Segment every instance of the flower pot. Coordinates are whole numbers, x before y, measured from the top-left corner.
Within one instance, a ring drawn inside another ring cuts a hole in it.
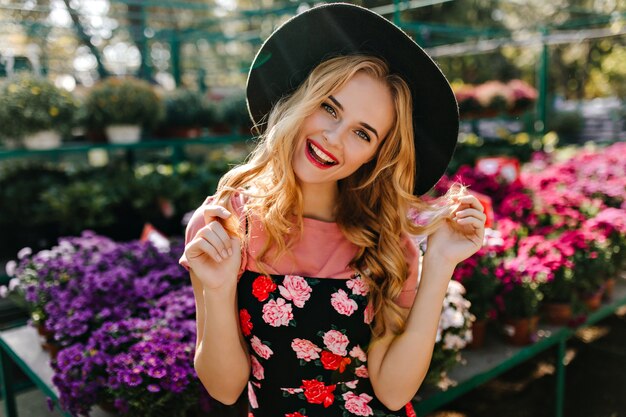
[[[25,136],[23,139],[24,146],[28,149],[35,150],[55,149],[61,145],[61,136],[58,132],[50,130],[46,130],[44,131],[40,131],[30,135]]]
[[[601,289],[592,294],[587,294],[582,297],[582,300],[586,307],[590,311],[596,311],[601,305],[604,291],[605,290]]]
[[[467,345],[471,349],[478,349],[483,347],[485,338],[487,325],[488,321],[486,320],[476,320],[472,325],[471,332],[472,330],[472,341]]]
[[[516,346],[524,346],[533,343],[535,339],[535,333],[537,328],[538,316],[534,316],[529,318],[512,318],[504,319],[504,324],[503,329],[506,342]]]
[[[543,306],[543,315],[547,323],[554,325],[567,325],[572,318],[573,314],[571,305],[568,303],[550,302],[546,302]]]
[[[614,278],[610,278],[606,280],[604,287],[603,301],[610,301],[613,299],[614,289],[616,281],[616,279]]]
[[[105,128],[108,140],[110,143],[119,144],[127,144],[136,143],[139,141],[141,133],[141,126],[137,125],[110,125]]]

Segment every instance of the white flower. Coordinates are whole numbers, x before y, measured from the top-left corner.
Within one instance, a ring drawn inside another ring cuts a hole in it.
[[[17,265],[17,264],[15,260],[12,260],[8,261],[5,267],[5,269],[6,273],[9,277],[14,276]]]
[[[20,260],[27,256],[30,256],[32,253],[32,249],[29,247],[24,247],[18,252],[17,256]]]

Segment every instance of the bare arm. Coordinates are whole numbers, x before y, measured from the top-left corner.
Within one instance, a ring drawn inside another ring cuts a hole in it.
[[[200,287],[201,294],[200,299],[197,303],[199,336],[196,343],[197,347],[194,360],[194,366],[200,380],[212,397],[225,404],[234,404],[241,394],[247,383],[250,372],[249,356],[242,340],[237,311],[236,294],[236,287],[227,286],[217,289]],[[197,278],[192,271],[192,282]],[[200,314],[211,319],[200,319]]]
[[[368,369],[376,397],[391,410],[398,410],[411,400],[424,380],[430,364],[443,302],[451,276],[457,264],[473,254],[483,245],[485,219],[484,210],[478,199],[471,195],[458,197],[458,206],[452,213],[451,219],[445,223],[428,238],[427,250],[424,256],[422,275],[415,300],[407,318],[405,330],[402,334],[395,336],[389,332],[371,346],[368,359]]]
[[[419,388],[429,368],[436,337],[437,329],[443,301],[454,266],[440,262],[428,256],[424,257],[422,277],[413,306],[408,313],[405,332],[397,336],[388,333],[374,343],[368,354],[368,369],[373,387],[377,398],[393,411],[401,408],[411,400]]]
[[[184,256],[189,266],[196,306],[197,337],[194,364],[198,377],[211,396],[224,404],[233,404],[245,388],[250,371],[249,357],[239,327],[236,294],[238,273],[241,262],[241,249],[239,239],[230,237],[220,222],[231,216],[228,211],[218,206],[208,206],[204,210],[205,224],[186,246]]]

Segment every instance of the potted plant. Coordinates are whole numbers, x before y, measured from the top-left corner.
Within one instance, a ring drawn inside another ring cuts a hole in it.
[[[518,346],[530,344],[535,340],[535,333],[538,322],[538,316],[539,308],[543,295],[539,289],[540,284],[546,279],[542,274],[527,270],[523,260],[519,258],[505,260],[496,270],[496,275],[501,281],[499,291],[495,298],[502,323],[502,329],[507,342]]]
[[[205,123],[206,113],[203,100],[200,93],[190,90],[181,88],[165,93],[163,98],[165,109],[165,116],[161,123],[159,130],[160,135],[166,137],[177,137],[190,138],[200,136],[201,132],[200,126]]]
[[[223,121],[229,126],[233,132],[238,132],[244,134],[250,134],[251,122],[247,109],[246,100],[244,91],[240,91],[223,99],[219,102],[220,110],[222,114]]]
[[[472,341],[471,325],[475,318],[469,310],[470,302],[464,297],[465,291],[463,285],[451,279],[444,299],[431,362],[424,383],[436,386],[444,390],[454,383],[447,376],[448,371],[462,360],[460,350],[466,347],[468,343]]]
[[[53,83],[46,79],[29,75],[23,75],[7,80],[0,88],[0,124],[2,128],[0,134],[5,138],[5,142],[14,144],[20,142],[29,149],[47,149],[58,147],[61,142],[61,135],[69,132],[73,119],[73,114],[77,109],[77,105],[71,94],[67,91],[56,87]]]
[[[488,320],[495,318],[496,312],[495,296],[499,287],[500,282],[495,274],[495,270],[503,260],[503,242],[499,232],[491,229],[486,229],[486,237],[484,246],[475,254],[458,265],[454,272],[453,279],[461,283],[465,289],[465,297],[471,304],[469,311],[476,317],[472,325],[472,341],[469,347],[480,348],[483,344]]]
[[[141,79],[129,78],[108,78],[95,85],[89,92],[86,99],[86,104],[88,123],[93,127],[100,127],[105,129],[109,141],[113,143],[133,143],[139,140],[142,129],[149,130],[153,129],[165,114],[162,100],[156,93],[151,85]]]

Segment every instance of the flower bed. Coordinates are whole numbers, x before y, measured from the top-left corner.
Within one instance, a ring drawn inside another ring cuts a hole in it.
[[[584,302],[586,298],[602,291],[607,283],[626,262],[626,144],[618,143],[603,149],[579,151],[564,161],[559,161],[551,154],[537,153],[531,162],[525,166],[520,179],[512,182],[496,175],[486,175],[468,166],[461,167],[456,174],[445,179],[437,186],[444,190],[450,178],[466,184],[473,190],[491,196],[497,228],[503,240],[498,247],[486,244],[480,252],[460,265],[453,276],[468,288],[467,298],[473,303],[470,311],[481,317],[485,311],[495,311],[488,295],[492,290],[498,316],[505,318],[531,317],[538,314],[541,306],[548,302],[557,302],[569,304],[575,312],[569,323],[573,325],[581,321],[589,310]],[[494,278],[500,282],[494,290]]]
[[[195,304],[186,271],[178,265],[178,258],[182,252],[182,242],[174,242],[170,248],[159,250],[151,244],[138,241],[119,243],[86,231],[80,237],[62,238],[54,248],[33,254],[26,250],[21,253],[19,263],[8,268],[18,282],[12,284],[28,303],[34,322],[45,327],[51,334],[51,341],[61,349],[51,365],[55,371],[53,381],[59,391],[62,407],[74,414],[85,416],[95,404],[112,407],[119,415],[138,416],[185,416],[191,413],[208,410],[210,402],[193,369],[193,353],[195,341]]]

